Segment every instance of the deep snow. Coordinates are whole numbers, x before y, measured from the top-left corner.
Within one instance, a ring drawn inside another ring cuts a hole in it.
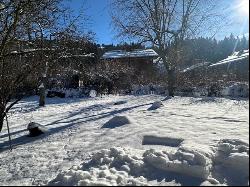
[[[33,97],[26,99],[15,106],[9,117],[14,147],[12,153],[8,149],[8,138],[6,128],[0,135],[0,185],[25,185],[70,184],[89,185],[93,184],[122,185],[130,184],[143,185],[215,185],[219,184],[230,185],[247,185],[249,180],[249,101],[218,98],[200,98],[176,97],[165,101],[163,96],[148,95],[146,96],[109,96],[85,99],[59,99],[55,98],[47,100],[48,104],[43,108],[38,108],[38,97]],[[48,133],[39,137],[28,137],[27,125],[31,122],[36,122],[45,126],[49,129]],[[114,128],[100,128],[116,116],[123,116],[128,118],[130,123]],[[155,110],[148,110],[154,102],[163,101],[161,107]],[[115,105],[118,101],[121,105]]]

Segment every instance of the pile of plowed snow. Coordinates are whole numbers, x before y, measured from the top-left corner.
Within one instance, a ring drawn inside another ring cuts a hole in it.
[[[227,180],[229,185],[235,183],[248,185],[249,168],[248,170],[249,160],[249,144],[235,140],[222,140],[218,145],[213,155],[204,153],[200,151],[192,150],[185,148],[179,148],[178,150],[170,152],[164,151],[157,151],[153,149],[144,151],[133,149],[127,149],[119,147],[112,148],[108,150],[106,149],[100,151],[92,154],[89,160],[85,162],[80,166],[73,166],[70,170],[62,172],[53,180],[48,185],[76,185],[81,186],[104,185],[122,186],[127,185],[153,185],[157,184],[158,178],[153,178],[152,174],[156,171],[160,173],[173,173],[189,177],[195,178],[201,182],[200,185],[215,185],[224,184]],[[238,174],[239,171],[243,177],[241,177],[241,181],[237,181],[229,176],[223,176],[216,174],[219,167],[225,167],[230,169],[231,173]],[[166,183],[166,179],[164,185],[177,185],[177,181],[171,181],[168,178]]]

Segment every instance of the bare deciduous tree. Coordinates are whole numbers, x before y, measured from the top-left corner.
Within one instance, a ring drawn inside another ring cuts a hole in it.
[[[0,133],[3,127],[4,120],[7,116],[7,114],[12,107],[19,102],[23,95],[22,93],[24,84],[31,75],[40,75],[46,72],[46,66],[48,62],[57,60],[59,55],[64,52],[64,48],[60,46],[54,46],[48,39],[55,40],[55,37],[59,38],[66,35],[75,34],[77,29],[75,24],[81,15],[77,17],[72,17],[68,8],[63,4],[64,0],[22,0],[18,1],[8,0],[2,0],[0,3]]]
[[[115,0],[112,4],[112,14],[114,26],[118,30],[119,36],[128,36],[138,40],[143,43],[147,43],[154,47],[154,48],[163,61],[165,65],[168,75],[168,88],[170,96],[174,96],[175,72],[176,67],[181,60],[181,44],[184,39],[198,34],[205,30],[209,33],[215,32],[221,22],[222,16],[219,12],[217,6],[219,2],[214,0]]]

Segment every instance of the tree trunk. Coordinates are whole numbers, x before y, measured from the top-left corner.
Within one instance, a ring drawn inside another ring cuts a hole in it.
[[[1,112],[0,115],[0,133],[2,130],[4,122],[4,117],[5,119],[4,115],[5,114]]]
[[[42,85],[39,87],[39,106],[44,107],[45,105],[45,89],[44,84],[40,84]]]
[[[175,77],[175,70],[170,67],[169,66],[168,62],[165,56],[165,54],[162,58],[165,65],[165,67],[167,71],[167,78],[168,88],[169,96],[174,97],[174,93]]]
[[[171,69],[167,71],[168,73],[168,88],[169,96],[174,97],[174,92],[175,78],[175,73],[173,69]]]

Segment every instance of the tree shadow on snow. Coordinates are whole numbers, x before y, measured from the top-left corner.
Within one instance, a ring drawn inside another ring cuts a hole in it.
[[[69,125],[54,128],[52,129],[48,129],[50,130],[46,133],[36,137],[30,137],[28,134],[26,135],[21,136],[11,140],[13,149],[14,148],[18,146],[23,145],[34,142],[34,141],[41,140],[49,136],[54,134],[67,128],[69,128],[73,126],[73,124],[67,124]],[[0,153],[9,149],[9,141],[4,141],[6,142],[0,143]]]
[[[77,118],[66,121],[63,120],[69,119],[75,116],[80,114],[80,112],[75,113],[70,115],[70,116],[63,119],[58,120],[44,126],[49,126],[61,123],[59,124],[67,123],[65,124],[72,123],[76,124],[89,122],[94,121],[105,118],[112,116],[114,116],[118,114],[132,110],[137,108],[147,106],[153,104],[151,103],[149,104],[145,104],[133,106],[111,111],[109,112],[105,112],[98,114],[90,115],[86,117],[81,118]]]
[[[87,107],[84,108],[79,111],[71,113],[71,114],[64,118],[51,123],[44,126],[48,126],[56,124],[59,122],[64,120],[67,119],[71,118],[84,112],[89,110],[94,111],[98,111],[106,108],[110,105],[109,104],[105,105],[94,105]],[[13,132],[10,133],[11,136],[22,133],[26,131],[27,131],[27,129],[23,129],[21,130],[20,130]],[[0,135],[0,139],[3,138],[9,137],[8,136],[8,134],[3,134],[5,135]],[[30,111],[31,113],[31,108],[33,107],[30,107]],[[36,107],[39,108],[41,107]]]
[[[18,102],[18,104],[14,106],[11,110],[12,111],[14,111],[20,109],[20,113],[28,113],[34,111],[38,109],[42,109],[44,107],[40,107],[39,104],[39,97],[37,96],[31,96],[33,97],[29,97],[25,98]],[[56,98],[46,98],[46,106],[57,104],[57,105],[64,104],[69,104],[76,103],[81,101],[95,99],[93,98],[60,98],[54,97]],[[24,102],[25,104],[20,106],[20,104],[23,104]]]
[[[105,106],[97,105],[93,105],[89,107],[86,107],[79,111],[71,113],[70,115],[62,119],[58,120],[43,126],[49,127],[47,126],[53,126],[59,124],[63,124],[59,127],[49,129],[49,132],[40,136],[31,138],[26,135],[25,135],[12,139],[12,145],[14,149],[17,146],[24,145],[38,140],[43,139],[54,134],[59,133],[59,132],[72,127],[78,124],[96,121],[105,118],[119,114],[125,112],[132,110],[136,108],[147,106],[153,104],[151,103],[148,104],[146,104],[138,105],[134,106],[108,112],[105,112],[98,114],[91,115],[86,117],[71,119],[69,119],[73,117],[79,115],[83,112],[92,109],[96,109],[97,111],[101,110],[105,108]],[[7,140],[2,143],[0,143],[0,153],[9,149],[9,141]],[[21,131],[13,132],[12,135],[16,134],[27,131],[25,130],[19,130]],[[6,134],[1,136],[1,138],[7,137],[8,135]],[[63,120],[68,120],[66,121]]]

